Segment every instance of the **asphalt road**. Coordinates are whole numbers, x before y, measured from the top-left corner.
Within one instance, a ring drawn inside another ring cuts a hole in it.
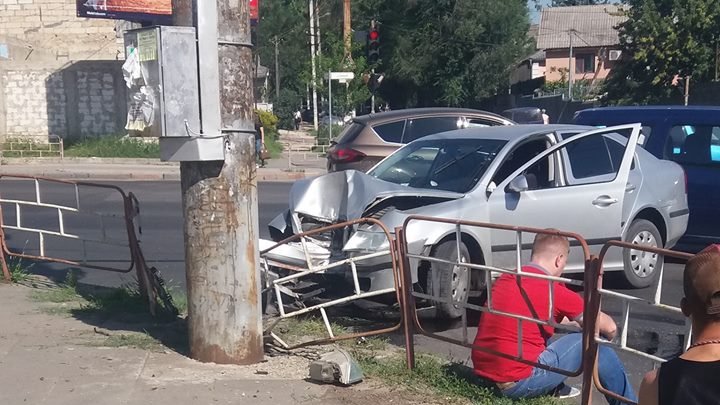
[[[140,202],[143,252],[150,265],[156,266],[170,285],[185,289],[183,224],[179,182],[115,182],[127,192],[133,192]],[[655,353],[668,358],[679,351],[684,318],[638,304],[632,306],[629,324],[628,344],[642,351]],[[117,214],[119,218],[104,217],[102,223],[93,215],[64,215],[63,231],[94,239],[111,238],[124,240],[122,208],[117,192],[111,189],[82,189],[78,193],[82,210]],[[286,208],[291,183],[268,182],[259,184],[259,209],[260,237],[268,237],[267,223]],[[127,268],[128,249],[118,246],[89,244],[84,248],[91,262],[119,269]],[[60,231],[57,209],[47,208],[22,208],[21,213],[21,224],[26,227],[49,228]],[[677,306],[682,295],[682,265],[666,263],[662,302]],[[122,274],[99,270],[79,269],[80,282],[95,285],[116,286],[133,281],[132,273]],[[469,350],[422,337],[418,337],[419,350],[434,352],[461,362],[469,362]],[[64,205],[75,205],[75,191],[71,187],[41,184],[42,202]],[[83,247],[73,240],[46,238],[46,255],[77,258],[82,255]],[[31,182],[0,181],[0,189],[4,199],[34,200],[34,187]],[[8,243],[11,250],[34,254],[38,254],[38,239],[31,234],[9,232]],[[629,355],[622,355],[634,383],[638,385],[643,373],[652,367],[652,363]],[[35,263],[31,271],[63,280],[67,265]],[[621,289],[616,277],[606,277],[606,286],[614,290],[651,299],[655,289],[629,290]],[[616,300],[608,299],[603,302],[603,309],[613,315],[621,328],[622,305]],[[4,224],[17,224],[16,207],[11,204],[2,204]],[[462,336],[458,323],[430,326],[444,334]],[[473,337],[476,329],[469,327],[468,336]]]

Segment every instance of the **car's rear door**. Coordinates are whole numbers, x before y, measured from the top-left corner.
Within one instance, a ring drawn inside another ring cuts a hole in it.
[[[586,239],[595,253],[607,240],[620,238],[622,233],[623,202],[641,125],[623,125],[579,134],[552,147],[529,161],[508,177],[488,197],[490,221],[494,223],[554,229],[576,232]],[[515,266],[516,235],[512,232],[493,231],[492,236],[493,264],[501,266]],[[584,264],[582,250],[576,246],[571,249],[568,270],[581,270]],[[617,156],[617,148],[608,148],[608,134],[620,133],[629,140],[620,151],[623,155]],[[521,175],[527,176],[529,188],[519,193],[508,188],[511,181]],[[528,248],[532,242],[532,236],[526,236],[522,243]],[[525,254],[525,260],[529,259],[529,249]]]

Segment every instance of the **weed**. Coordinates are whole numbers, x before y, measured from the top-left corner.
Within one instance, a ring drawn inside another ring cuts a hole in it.
[[[88,302],[81,296],[80,296],[74,287],[63,284],[57,287],[46,290],[35,291],[31,294],[31,298],[37,301],[57,304],[64,303],[74,303],[85,304]]]
[[[106,136],[95,138],[86,138],[78,141],[68,142],[65,151],[65,156],[72,157],[106,157],[129,158],[159,158],[159,145],[155,142],[146,142],[142,140],[130,139],[116,135],[114,136]]]
[[[289,344],[294,344],[306,341],[319,339],[328,337],[327,329],[322,319],[314,317],[291,317],[279,323],[273,331],[282,339]],[[347,330],[343,327],[336,324],[331,324],[331,329],[335,336],[346,334]]]
[[[33,265],[25,266],[21,258],[11,258],[7,263],[11,277],[11,283],[22,283],[26,282],[30,279],[31,275],[28,271]]]

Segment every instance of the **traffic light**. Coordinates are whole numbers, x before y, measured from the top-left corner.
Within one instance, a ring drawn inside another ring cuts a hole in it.
[[[367,56],[367,61],[369,65],[374,65],[379,62],[380,54],[380,34],[377,25],[374,20],[371,25],[370,31],[368,33]]]

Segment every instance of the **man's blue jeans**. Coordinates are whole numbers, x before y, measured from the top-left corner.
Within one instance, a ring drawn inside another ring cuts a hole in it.
[[[577,370],[581,364],[582,352],[582,334],[574,333],[562,337],[552,342],[538,358],[538,363],[566,370]],[[613,392],[637,402],[637,397],[628,379],[621,362],[614,351],[610,347],[600,346],[598,357],[598,368],[600,380],[604,387]],[[503,395],[513,398],[524,398],[535,397],[549,394],[560,384],[566,380],[566,376],[535,367],[529,377],[519,381],[513,386],[503,391]],[[622,403],[606,396],[608,403],[613,405]]]

